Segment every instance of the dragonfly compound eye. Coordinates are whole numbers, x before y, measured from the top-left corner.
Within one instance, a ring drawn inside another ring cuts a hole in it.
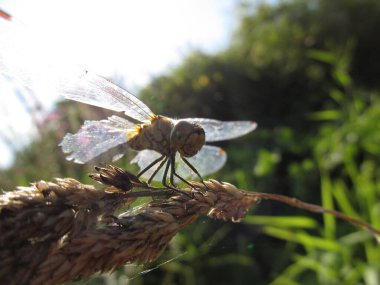
[[[187,120],[183,120],[177,122],[173,129],[171,133],[171,145],[175,150],[179,152],[181,156],[190,157],[194,156],[197,152],[201,149],[205,142],[205,133],[203,129],[200,125],[186,121]]]

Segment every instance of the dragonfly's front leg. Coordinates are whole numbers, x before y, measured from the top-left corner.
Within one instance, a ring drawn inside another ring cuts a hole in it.
[[[175,186],[173,187],[177,187],[177,186],[174,181],[175,169],[175,154],[170,156],[170,168],[171,166],[170,174],[170,181],[171,185]]]
[[[170,156],[170,158],[167,162],[165,167],[164,176],[163,174],[162,184],[166,187],[174,191],[188,196],[191,197],[190,195],[181,190],[177,188],[176,184],[174,183],[173,174],[174,156]],[[169,167],[171,167],[171,171],[169,179],[171,185],[170,186],[167,182],[167,176],[169,171]]]
[[[191,183],[184,178],[182,177],[176,172],[175,167],[175,156],[171,157],[171,177],[170,177],[172,185],[174,182],[174,176],[176,177],[189,186],[194,189],[196,189],[196,186]],[[203,181],[202,177],[201,179],[202,183],[206,186]]]
[[[204,185],[206,189],[208,188],[199,172],[197,170],[186,158],[182,157],[181,158],[184,163],[185,161],[185,163],[198,177],[203,185]]]

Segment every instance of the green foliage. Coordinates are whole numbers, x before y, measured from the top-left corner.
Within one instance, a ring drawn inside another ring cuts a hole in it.
[[[350,215],[367,220],[375,227],[379,227],[379,206],[380,190],[377,177],[379,170],[380,153],[379,148],[380,139],[379,135],[380,103],[378,95],[353,89],[351,85],[351,80],[342,81],[337,78],[337,86],[346,88],[346,99],[349,95],[351,100],[337,100],[336,109],[328,111],[335,115],[326,117],[324,113],[314,114],[311,118],[328,121],[319,128],[317,136],[313,141],[312,145],[314,160],[319,167],[322,204],[325,208],[336,208]],[[288,267],[272,284],[282,284],[281,282],[296,280],[305,285],[312,271],[321,284],[375,284],[379,282],[380,251],[378,245],[368,233],[360,232],[350,233],[351,229],[344,225],[338,224],[334,217],[325,214],[322,232],[322,238],[305,233],[301,226],[297,231],[277,228],[269,220],[264,230],[267,234],[282,239],[300,244],[308,254],[304,257],[296,256],[293,260],[298,261]],[[335,89],[331,90],[333,96],[339,92]],[[341,77],[349,77],[346,73]],[[340,67],[336,65],[333,70]],[[309,159],[305,160],[309,165]],[[337,64],[335,60],[331,63]]]

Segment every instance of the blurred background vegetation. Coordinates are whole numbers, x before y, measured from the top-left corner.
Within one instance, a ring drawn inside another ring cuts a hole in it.
[[[212,177],[235,184],[243,189],[289,195],[366,220],[374,226],[380,228],[380,47],[380,37],[376,35],[380,28],[380,0],[289,0],[257,5],[244,1],[238,3],[240,23],[226,50],[213,55],[195,50],[178,66],[166,74],[153,79],[139,95],[156,113],[177,117],[206,117],[225,120],[241,120],[252,119],[258,122],[259,128],[252,134],[220,145],[226,149],[229,156],[227,165]],[[275,203],[263,202],[240,224],[224,223],[203,218],[176,237],[162,257],[155,263],[144,267],[128,265],[115,273],[83,282],[83,284],[127,284],[127,276],[134,277],[129,284],[380,284],[380,248],[369,233],[328,216],[318,216]],[[1,188],[7,190],[41,179],[50,180],[54,177],[74,177],[85,183],[92,183],[87,176],[92,166],[76,165],[66,161],[57,144],[67,131],[76,132],[85,119],[101,119],[109,115],[107,111],[72,102],[61,102],[56,109],[39,127],[40,137],[26,148],[18,152],[13,166],[0,172]],[[127,161],[132,157],[128,155],[116,164],[136,171]],[[144,274],[138,273],[155,266],[159,268]]]

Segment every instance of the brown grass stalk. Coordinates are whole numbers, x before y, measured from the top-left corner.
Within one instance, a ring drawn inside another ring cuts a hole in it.
[[[129,173],[115,167],[97,168],[98,172],[90,176],[108,186],[103,189],[98,189],[90,185],[84,185],[72,178],[56,179],[54,183],[41,181],[29,187],[6,193],[0,197],[0,279],[5,284],[57,284],[89,276],[95,273],[111,271],[129,262],[146,263],[155,260],[164,250],[170,241],[179,231],[202,215],[207,215],[212,218],[238,222],[244,217],[251,206],[263,199],[275,200],[307,210],[322,213],[329,213],[379,234],[380,231],[365,223],[331,210],[326,210],[318,206],[305,203],[295,199],[279,195],[241,191],[229,183],[221,183],[214,180],[206,181],[207,190],[203,184],[195,183],[197,190],[183,189],[181,194],[170,190],[152,188]],[[123,206],[131,204],[139,196],[159,196],[147,204],[131,208],[118,216],[114,216],[116,210]]]

